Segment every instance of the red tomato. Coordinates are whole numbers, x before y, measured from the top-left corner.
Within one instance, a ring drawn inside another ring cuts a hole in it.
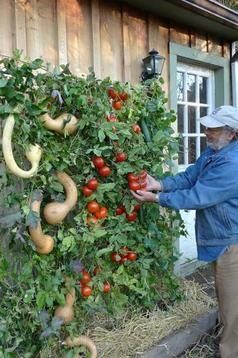
[[[117,153],[116,156],[115,161],[118,162],[122,162],[126,160],[127,159],[127,155],[125,153],[121,152],[119,153]]]
[[[121,206],[117,208],[116,211],[116,215],[123,215],[121,214],[125,213],[125,207],[123,206]]]
[[[130,251],[127,255],[127,259],[130,261],[135,261],[137,258],[137,253],[131,251],[131,253]]]
[[[140,210],[141,206],[141,204],[136,204],[134,207],[134,211],[137,212]]]
[[[132,128],[135,133],[138,134],[141,132],[141,127],[137,124],[133,124]]]
[[[132,173],[128,173],[127,178],[129,182],[135,181],[139,181],[139,176],[136,175]]]
[[[121,259],[121,257],[118,253],[114,252],[112,252],[111,255],[111,260],[115,262],[119,263]]]
[[[87,210],[91,213],[95,213],[99,211],[100,209],[100,208],[99,204],[95,201],[90,201],[87,205]]]
[[[135,191],[140,190],[141,188],[141,187],[140,183],[139,183],[135,181],[131,181],[131,183],[130,181],[128,185],[130,189],[130,190]]]
[[[123,101],[126,101],[128,98],[128,94],[125,92],[122,92],[118,93],[119,98]]]
[[[101,157],[95,156],[95,158],[94,156],[92,160],[94,165],[94,166],[98,169],[102,168],[105,164],[104,159]]]
[[[93,178],[89,180],[87,184],[87,187],[92,190],[96,190],[98,186],[98,182],[97,179]]]
[[[126,214],[126,217],[128,221],[135,221],[137,218],[137,212],[133,211],[132,213],[128,214]]]
[[[102,177],[106,177],[110,175],[111,174],[111,170],[108,166],[104,166],[98,170],[99,175],[104,176]]]
[[[110,122],[117,122],[118,120],[116,116],[112,113],[108,115],[107,116],[107,121]]]
[[[110,291],[111,287],[110,283],[109,282],[105,282],[103,287],[103,291],[104,293],[108,293]]]
[[[93,192],[88,186],[83,186],[82,189],[83,195],[87,197],[91,195]]]
[[[83,297],[89,297],[92,293],[92,288],[86,285],[81,287],[81,292]]]
[[[114,100],[112,104],[112,105],[114,109],[119,110],[122,108],[122,101],[120,100]]]
[[[140,187],[141,189],[145,189],[147,187],[147,183],[146,180],[144,180],[140,182]]]
[[[139,172],[139,177],[144,180],[145,180],[147,176],[147,172],[145,170],[143,171],[140,173]]]
[[[117,98],[118,96],[118,94],[113,87],[109,87],[107,90],[108,96],[113,99]]]
[[[87,224],[89,225],[93,224],[97,224],[98,221],[97,220],[95,216],[88,216],[87,219]]]
[[[85,285],[91,281],[91,277],[89,273],[87,271],[83,271],[81,272],[82,274],[82,279],[81,277],[80,282],[82,286]]]
[[[107,217],[108,213],[108,211],[106,207],[101,207],[99,211],[95,213],[95,217],[98,219],[103,219]]]

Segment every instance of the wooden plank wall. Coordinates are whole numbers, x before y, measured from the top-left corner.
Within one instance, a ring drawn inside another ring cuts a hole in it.
[[[202,33],[193,33],[189,30],[171,26],[167,23],[162,23],[159,18],[147,13],[138,11],[120,4],[115,1],[97,0],[0,0],[0,56],[11,56],[15,48],[21,49],[26,56],[32,59],[41,57],[47,62],[54,64],[69,63],[72,71],[76,74],[87,72],[89,67],[93,66],[96,74],[100,79],[109,76],[114,80],[129,81],[136,83],[140,82],[141,66],[141,61],[153,47],[157,49],[166,59],[163,74],[165,81],[165,90],[167,90],[169,77],[168,70],[169,61],[168,52],[168,42],[172,41],[187,46],[194,47],[202,51],[229,57],[229,45],[221,43]]]

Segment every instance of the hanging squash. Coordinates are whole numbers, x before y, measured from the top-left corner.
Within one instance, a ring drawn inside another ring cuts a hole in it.
[[[69,175],[68,175],[64,172],[58,172],[57,171],[56,176],[59,181],[63,186],[65,191],[66,196],[66,200],[63,202],[53,202],[46,205],[44,209],[44,216],[46,220],[49,224],[55,225],[61,223],[67,215],[73,208],[76,204],[77,202],[78,194],[76,185]]]
[[[50,117],[51,116],[47,113],[43,115],[42,114],[41,119],[47,129],[54,131],[60,134],[66,135],[70,135],[74,133],[77,129],[78,119],[73,115],[66,113],[61,114],[61,115],[54,119]]]
[[[40,221],[40,208],[43,197],[42,193],[39,191],[34,191],[32,197],[31,203],[31,207],[30,207],[33,214],[35,214],[37,220],[29,225],[29,231],[31,238],[35,245],[36,249],[37,252],[41,254],[49,254],[53,249],[54,245],[54,241],[52,237],[48,235],[43,234]]]
[[[88,337],[83,335],[71,339],[70,337],[66,338],[66,339],[63,343],[63,345],[65,345],[71,348],[81,346],[81,345],[86,347],[89,351],[91,355],[90,354],[90,358],[97,358],[97,351],[95,343]]]
[[[29,178],[35,175],[37,172],[42,153],[40,146],[36,145],[31,145],[25,153],[26,157],[30,162],[32,167],[28,170],[24,170],[18,167],[17,163],[16,163],[13,155],[12,144],[12,135],[15,123],[14,115],[9,115],[6,120],[3,131],[2,142],[2,149],[5,162],[9,170],[14,174],[19,177],[24,178]]]

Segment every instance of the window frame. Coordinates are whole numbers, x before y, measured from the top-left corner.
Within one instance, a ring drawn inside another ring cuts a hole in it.
[[[170,77],[169,90],[170,88],[169,105],[176,113],[177,109],[177,67],[178,62],[186,63],[203,67],[214,70],[215,84],[215,101],[214,106],[218,107],[222,105],[229,105],[231,101],[230,69],[230,60],[226,58],[205,52],[203,52],[197,49],[188,47],[171,42],[169,44],[169,69]]]
[[[210,113],[214,108],[214,91],[215,85],[214,74],[214,70],[199,66],[191,64],[186,64],[182,62],[177,62],[177,68],[176,75],[178,72],[184,74],[183,99],[179,100],[177,95],[177,106],[176,110],[178,110],[178,105],[181,105],[184,109],[184,116],[183,131],[181,134],[178,130],[178,125],[176,131],[182,135],[183,141],[183,163],[179,163],[179,168],[182,169],[186,168],[190,164],[189,159],[189,138],[195,138],[196,142],[196,151],[195,155],[196,159],[200,156],[201,138],[206,136],[205,134],[200,132],[200,125],[198,119],[200,115],[200,108],[207,108],[207,112]],[[186,79],[188,75],[194,75],[196,80],[195,99],[193,102],[189,102],[187,96],[187,83]],[[204,77],[208,79],[207,84],[207,102],[202,104],[199,100],[199,83],[198,81],[199,77]],[[195,124],[195,132],[191,133],[188,130],[188,107],[193,107],[195,110],[196,123]]]

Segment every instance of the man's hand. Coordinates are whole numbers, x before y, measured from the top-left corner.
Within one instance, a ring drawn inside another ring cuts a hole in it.
[[[141,190],[133,191],[132,190],[130,191],[133,197],[139,202],[155,202],[156,200],[156,194],[153,193],[149,191],[145,191]]]
[[[159,181],[158,181],[154,178],[148,174],[147,173],[146,182],[146,190],[149,191],[162,191],[161,185]]]

